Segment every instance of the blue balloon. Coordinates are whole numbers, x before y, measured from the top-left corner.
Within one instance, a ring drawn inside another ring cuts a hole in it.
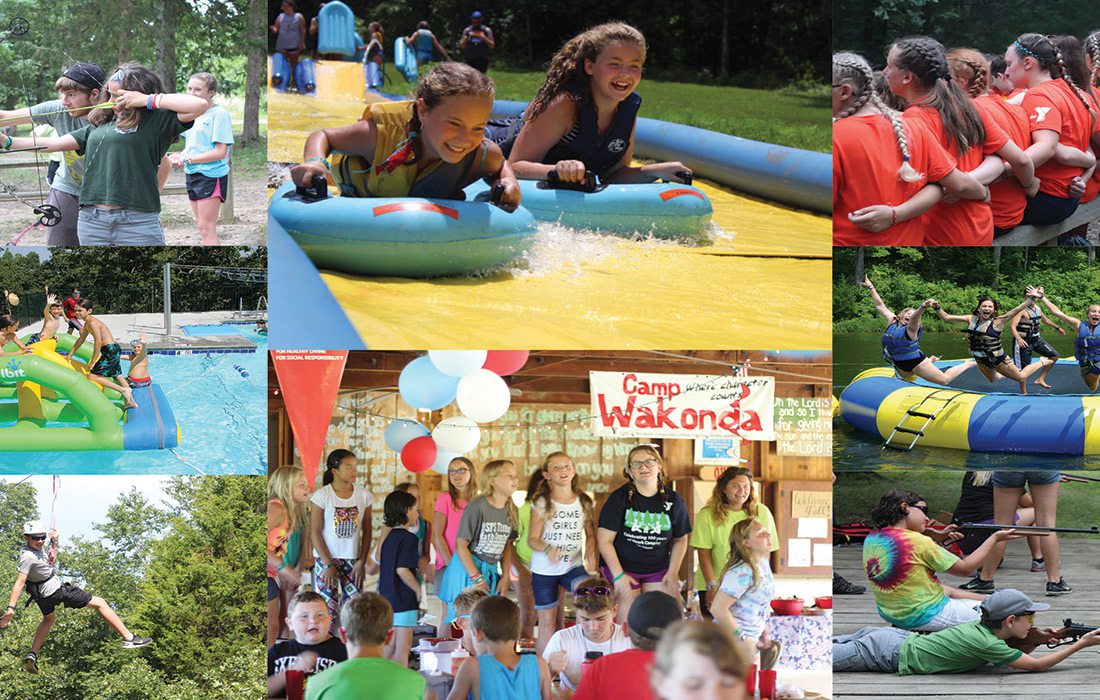
[[[448,376],[437,369],[428,356],[422,356],[409,363],[401,372],[398,383],[399,393],[406,403],[415,409],[438,410],[451,403],[455,398],[460,378]]]
[[[415,438],[429,435],[430,431],[424,426],[415,421],[403,419],[399,419],[389,424],[384,432],[384,441],[387,447],[396,452],[400,452],[408,442]]]

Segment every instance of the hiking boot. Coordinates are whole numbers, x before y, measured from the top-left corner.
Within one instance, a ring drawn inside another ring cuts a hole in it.
[[[958,586],[959,589],[978,593],[991,594],[995,592],[994,580],[985,580],[981,578],[980,574],[977,574],[969,581]]]
[[[153,640],[147,637],[143,637],[133,634],[129,640],[123,640],[122,644],[123,648],[139,648],[151,644]]]
[[[834,595],[856,595],[865,593],[867,587],[853,584],[834,572],[832,590]]]
[[[23,663],[25,671],[32,674],[38,674],[37,654],[33,652],[29,652],[23,659]]]
[[[1046,570],[1044,559],[1040,558],[1038,559],[1032,559],[1030,569],[1031,572],[1045,572]]]
[[[1072,592],[1073,589],[1060,577],[1059,582],[1047,582],[1046,587],[1046,596],[1060,596]]]

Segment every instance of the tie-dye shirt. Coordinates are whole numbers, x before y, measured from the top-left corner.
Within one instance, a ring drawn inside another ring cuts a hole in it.
[[[863,551],[863,565],[881,617],[892,624],[905,629],[912,629],[928,622],[946,606],[949,600],[935,573],[949,570],[959,558],[937,545],[932,539],[922,534],[900,528],[888,527],[872,532],[865,540]]]

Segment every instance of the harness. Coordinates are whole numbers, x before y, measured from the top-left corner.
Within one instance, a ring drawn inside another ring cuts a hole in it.
[[[918,359],[921,355],[919,347],[919,339],[923,332],[923,328],[918,328],[918,338],[914,340],[907,335],[907,326],[900,325],[897,321],[893,321],[884,332],[881,339],[884,359],[891,363],[902,361]]]
[[[1005,355],[1000,338],[1001,332],[993,329],[994,319],[982,322],[977,316],[973,316],[967,327],[963,332],[967,334],[971,355],[979,359],[985,359],[994,363],[999,362]]]
[[[1075,355],[1080,366],[1084,368],[1100,366],[1100,325],[1090,326],[1086,320],[1079,323],[1078,334],[1074,341]]]

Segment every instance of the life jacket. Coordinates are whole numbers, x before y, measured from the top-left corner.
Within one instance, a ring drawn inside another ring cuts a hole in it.
[[[1042,314],[1037,309],[1025,308],[1026,315],[1017,322],[1017,331],[1027,342],[1031,343],[1039,337]]]
[[[439,160],[420,170],[412,150],[408,127],[413,115],[414,101],[397,101],[376,103],[367,106],[363,113],[363,120],[370,119],[376,124],[376,144],[373,158],[369,161],[362,156],[337,154],[332,157],[332,169],[343,196],[358,197],[419,197],[463,200],[462,189],[484,175],[483,164],[488,145],[484,143],[455,165]]]
[[[1005,354],[1000,341],[1001,332],[993,329],[994,318],[983,322],[977,316],[972,316],[967,329],[963,332],[967,334],[970,347],[970,353],[973,357],[986,359],[998,363]]]
[[[602,137],[599,132],[597,110],[583,87],[575,86],[570,91],[577,99],[577,129],[574,138],[567,142],[561,141],[553,146],[542,159],[543,164],[554,164],[563,160],[578,160],[583,162],[588,170],[602,177],[620,162],[629,145],[642,99],[636,92],[632,93],[617,106],[614,118],[606,133]]]
[[[1090,327],[1088,321],[1084,320],[1080,323],[1074,345],[1076,358],[1080,366],[1086,368],[1100,366],[1100,326]]]
[[[923,332],[923,328],[918,328],[918,337],[915,341],[907,335],[907,326],[899,324],[897,321],[893,321],[884,332],[881,339],[884,358],[891,363],[919,358],[921,354],[919,347],[919,339]]]

